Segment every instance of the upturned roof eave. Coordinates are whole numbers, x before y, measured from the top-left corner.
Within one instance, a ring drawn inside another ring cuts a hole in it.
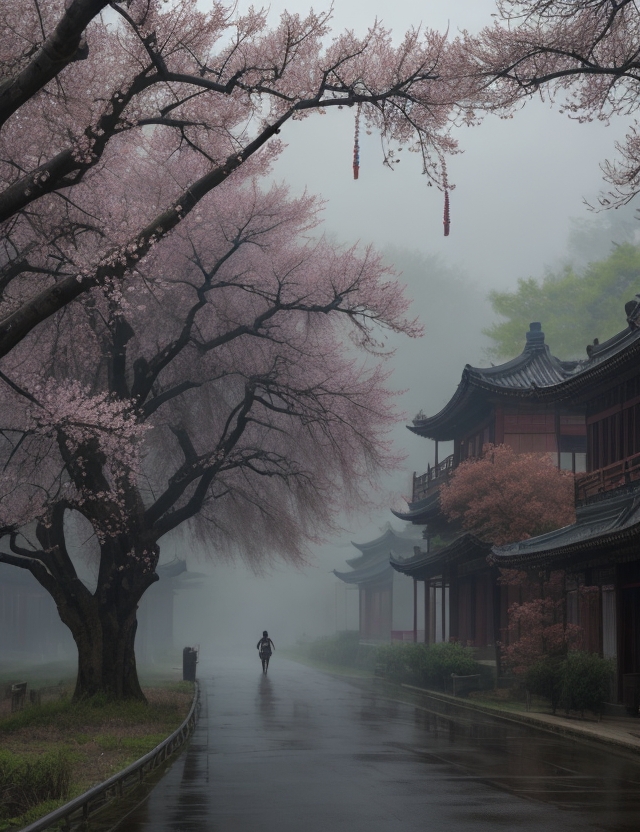
[[[384,564],[372,569],[363,568],[349,572],[342,572],[337,570],[333,570],[333,574],[342,581],[350,584],[379,583],[391,577],[393,573],[388,559]]]
[[[627,541],[640,540],[640,483],[631,490],[620,493],[616,490],[609,492],[603,501],[589,504],[580,508],[576,522],[570,525],[527,540],[506,545],[493,547],[490,556],[492,562],[503,567],[544,565],[553,561],[579,557],[592,551],[612,549]]]
[[[533,348],[525,348],[519,356],[494,368],[475,368],[466,364],[459,384],[454,394],[441,411],[430,417],[418,420],[407,426],[412,432],[424,437],[444,441],[456,438],[455,434],[466,421],[464,411],[468,412],[479,394],[505,400],[520,400],[527,399],[543,403],[573,399],[577,405],[593,384],[640,355],[640,329],[628,327],[601,344],[589,348],[589,357],[583,361],[563,361],[552,355],[546,345]],[[549,384],[533,381],[525,386],[511,386],[491,381],[527,371],[528,366],[538,361],[538,376],[541,370],[539,356],[543,356],[543,378],[547,370],[549,377],[567,375]]]
[[[390,562],[392,568],[401,573],[415,578],[421,573],[437,569],[450,563],[458,558],[474,553],[480,555],[484,554],[489,555],[491,548],[491,544],[480,539],[469,533],[465,533],[441,549],[435,552],[421,552],[412,558],[405,561],[399,561],[392,558]]]
[[[456,437],[451,434],[451,420],[463,407],[469,394],[469,377],[470,365],[466,365],[463,371],[461,380],[454,394],[441,411],[433,416],[416,421],[411,425],[407,425],[408,429],[414,433],[425,438],[435,439],[439,441],[448,441]]]
[[[553,562],[589,554],[591,551],[617,547],[622,543],[630,542],[636,540],[640,541],[640,521],[626,528],[603,532],[588,538],[571,542],[561,546],[526,552],[502,553],[498,551],[492,551],[489,556],[491,563],[501,567],[508,568],[522,566],[532,567],[549,565]]]
[[[565,381],[546,386],[538,385],[534,380],[528,387],[511,387],[493,382],[487,372],[492,369],[499,370],[503,376],[506,371],[523,370],[541,351],[530,350],[523,353],[515,359],[497,368],[475,368],[469,365],[465,366],[460,383],[454,395],[440,412],[431,417],[426,418],[406,427],[418,435],[440,441],[451,441],[457,437],[461,429],[487,414],[490,409],[490,403],[480,401],[488,396],[495,400],[502,401],[527,399],[538,401],[552,399],[558,394],[554,392]],[[562,368],[564,363],[549,354],[547,349],[545,353],[553,369]],[[485,412],[471,415],[473,407],[477,409],[480,404]]]

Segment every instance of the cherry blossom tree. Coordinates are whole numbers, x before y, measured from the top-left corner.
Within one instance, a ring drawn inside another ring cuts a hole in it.
[[[596,119],[607,122],[614,116],[632,116],[633,121],[624,141],[616,144],[618,158],[614,161],[605,161],[602,166],[605,178],[611,187],[600,199],[603,207],[616,207],[630,202],[640,189],[640,138],[636,115],[640,102],[640,59],[638,51],[640,20],[636,0],[497,0],[498,17],[493,26],[486,28],[477,36],[467,35],[465,41],[467,71],[485,82],[484,91],[479,97],[480,106],[507,116],[528,97],[539,95],[557,103],[561,110],[582,123]]]
[[[449,483],[440,489],[440,501],[443,512],[451,520],[460,521],[463,528],[483,540],[502,545],[560,528],[575,521],[573,486],[573,474],[558,470],[548,457],[534,454],[518,454],[509,446],[487,444],[483,449],[483,456],[479,459],[465,461],[456,468]]]
[[[561,569],[547,574],[543,572],[533,575],[527,572],[513,569],[500,569],[500,585],[516,587],[522,596],[520,601],[514,601],[508,608],[508,627],[502,647],[502,657],[505,664],[517,675],[523,674],[543,658],[562,659],[571,650],[579,649],[582,645],[583,628],[566,621],[566,606],[565,573]],[[593,595],[597,588],[581,587],[581,594]]]
[[[386,164],[393,166],[398,144],[420,154],[427,178],[441,188],[446,187],[445,155],[457,151],[449,130],[454,119],[469,121],[469,78],[454,71],[458,53],[445,36],[430,30],[411,29],[397,45],[378,22],[362,38],[348,31],[330,40],[330,13],[283,14],[278,25],[270,29],[264,11],[237,12],[235,6],[213,1],[209,11],[202,11],[195,0],[111,0],[17,0],[4,9],[0,53],[0,213],[4,233],[0,269],[0,356],[5,355],[39,324],[94,287],[124,281],[157,242],[167,236],[237,169],[258,156],[263,167],[281,148],[277,137],[287,122],[332,108],[357,106],[367,129],[380,131]],[[131,187],[144,188],[148,199],[138,200],[135,214],[118,204],[121,189],[113,187],[115,175]],[[173,159],[174,178],[166,177],[159,158]],[[152,198],[161,187],[163,200]],[[69,259],[70,249],[81,253]]]
[[[373,251],[335,247],[311,234],[318,222],[319,203],[308,195],[292,200],[283,185],[265,190],[246,164],[200,201],[198,210],[185,217],[171,237],[162,237],[135,270],[84,293],[24,339],[4,358],[0,378],[5,388],[0,403],[0,530],[3,542],[0,561],[29,570],[51,595],[77,644],[80,661],[75,697],[104,692],[115,698],[142,697],[135,666],[136,607],[143,593],[155,581],[162,537],[187,524],[220,556],[238,554],[254,565],[275,554],[296,563],[305,555],[307,541],[321,539],[335,527],[335,516],[375,499],[378,475],[399,461],[384,437],[396,417],[381,362],[385,329],[417,336],[419,329],[407,316],[402,290]],[[118,198],[104,202],[102,191],[83,193],[83,210],[67,206],[78,243],[57,245],[59,270],[70,273],[101,244],[95,228],[81,236],[78,218],[101,211],[103,234],[116,236],[119,220],[150,204],[153,211],[166,200],[165,181],[181,177],[181,160],[152,134],[136,169],[123,177],[130,160],[113,158],[108,166]],[[83,540],[80,554],[94,563],[98,584],[93,592],[79,578],[72,543]],[[165,176],[151,193],[146,165],[163,158]]]
[[[571,473],[559,470],[547,456],[536,454],[518,454],[509,446],[484,446],[481,459],[465,461],[455,470],[449,483],[440,489],[441,508],[449,519],[461,522],[462,527],[484,540],[500,545],[526,539],[567,525],[575,521],[573,478]],[[568,650],[580,644],[582,628],[567,623],[565,611],[564,573],[558,570],[550,575],[502,568],[499,583],[506,587],[517,587],[520,598],[509,605],[508,624],[501,650],[504,663],[516,673],[523,673],[543,656],[564,656]]]

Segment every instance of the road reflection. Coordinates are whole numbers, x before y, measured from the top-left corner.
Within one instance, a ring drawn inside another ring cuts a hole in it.
[[[346,681],[280,659],[266,677],[240,662],[220,665],[206,682],[203,713],[189,748],[142,805],[117,827],[117,832],[296,832],[425,832],[493,832],[497,829],[531,832],[635,832],[640,829],[640,757],[576,741],[483,714],[426,703],[423,697],[378,683]]]

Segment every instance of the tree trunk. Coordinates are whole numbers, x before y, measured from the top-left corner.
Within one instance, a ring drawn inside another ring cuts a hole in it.
[[[91,622],[84,621],[80,629],[76,633],[72,627],[72,632],[78,648],[78,672],[74,694],[74,701],[100,694],[111,700],[133,699],[146,701],[138,680],[134,648],[135,636],[137,628],[136,606],[132,611],[124,614],[118,609],[97,611]]]
[[[61,619],[69,628],[78,648],[78,671],[74,701],[100,694],[111,700],[132,699],[146,701],[138,680],[134,648],[138,604],[144,593],[158,578],[155,572],[159,554],[157,544],[143,540],[131,533],[107,537],[101,542],[100,564],[96,589],[93,594],[80,579],[67,551],[64,526],[65,507],[61,502],[55,509],[48,524],[40,523],[37,529],[37,536],[43,548],[43,558],[32,563],[31,572],[54,599]]]

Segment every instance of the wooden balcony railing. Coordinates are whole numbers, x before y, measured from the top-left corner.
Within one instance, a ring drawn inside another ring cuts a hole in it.
[[[583,504],[595,498],[599,495],[640,480],[640,453],[633,456],[592,472],[578,476],[575,480],[575,494],[576,504]]]
[[[450,475],[453,470],[453,453],[434,467],[429,466],[425,474],[418,476],[414,474],[413,481],[413,503],[426,497],[441,485]]]

